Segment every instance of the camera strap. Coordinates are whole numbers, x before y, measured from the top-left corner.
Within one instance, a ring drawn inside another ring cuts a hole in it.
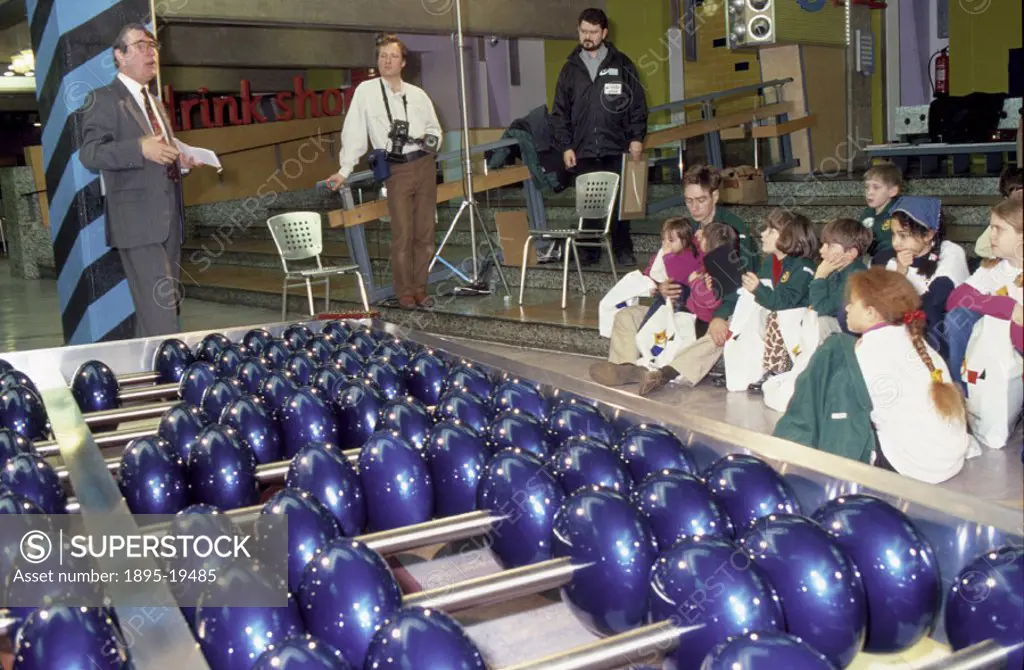
[[[392,116],[383,78],[380,79],[380,84],[383,100],[388,118],[389,124],[393,124],[394,120]],[[405,111],[406,121],[409,121],[408,105],[406,96],[404,94],[402,98]]]

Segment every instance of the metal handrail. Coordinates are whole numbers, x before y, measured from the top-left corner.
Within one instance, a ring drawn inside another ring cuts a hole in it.
[[[793,78],[786,78],[734,88],[728,90],[705,94],[667,103],[654,107],[649,108],[649,114],[663,111],[672,111],[703,102],[708,102],[762,90],[770,87],[783,85],[792,82]]]

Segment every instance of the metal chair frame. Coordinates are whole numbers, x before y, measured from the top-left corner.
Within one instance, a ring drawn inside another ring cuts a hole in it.
[[[278,251],[284,271],[282,294],[282,320],[286,320],[288,292],[290,288],[306,286],[309,305],[309,315],[315,315],[313,284],[325,284],[325,312],[330,312],[330,278],[337,275],[352,274],[356,275],[364,310],[370,312],[364,281],[358,265],[324,266],[321,260],[323,250],[321,213],[304,211],[281,214],[268,218],[267,224]],[[299,269],[289,268],[289,262],[307,261],[315,258],[316,267]]]
[[[530,229],[523,248],[519,298],[519,305],[523,303],[530,246],[534,239],[546,240],[563,245],[563,255],[562,310],[566,309],[569,260],[571,255],[574,259],[582,291],[586,296],[586,287],[578,254],[578,247],[593,247],[606,249],[609,258],[614,279],[618,279],[610,232],[620,177],[616,173],[602,171],[580,175],[576,180],[576,210],[579,220],[576,229]],[[584,229],[584,222],[589,219],[605,219],[603,230]]]

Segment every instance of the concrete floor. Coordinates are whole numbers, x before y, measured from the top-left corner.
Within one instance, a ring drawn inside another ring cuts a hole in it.
[[[0,352],[62,346],[63,340],[59,319],[59,306],[55,282],[48,280],[28,281],[11,278],[6,260],[0,259]],[[981,456],[968,461],[962,472],[940,487],[975,495],[979,498],[1016,508],[1024,508],[1024,465],[1021,461],[1021,427],[1020,423],[1011,444],[1002,450],[985,450]],[[770,433],[780,415],[766,408],[759,399],[702,384],[692,390],[671,385],[651,399],[668,404],[687,406],[687,410],[730,424],[765,433]],[[183,331],[224,328],[280,321],[279,311],[189,300],[182,303]],[[590,365],[597,359],[585,356],[474,342],[469,344],[483,350],[578,378],[587,378]],[[635,392],[635,388],[625,387],[623,393]]]

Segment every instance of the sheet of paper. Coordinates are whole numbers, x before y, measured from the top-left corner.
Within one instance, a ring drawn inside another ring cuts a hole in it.
[[[218,174],[224,170],[223,169],[218,157],[212,150],[189,146],[175,137],[174,141],[177,148],[184,156],[188,156],[197,162],[209,166],[217,167]]]

